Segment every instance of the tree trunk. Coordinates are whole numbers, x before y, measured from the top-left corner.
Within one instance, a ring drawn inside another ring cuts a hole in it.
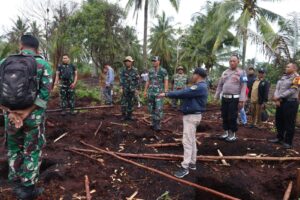
[[[245,65],[246,55],[247,41],[247,30],[244,30],[243,35],[243,50],[242,55],[243,53],[242,58],[242,68],[245,69]]]
[[[143,50],[143,65],[144,65],[143,67],[147,69],[147,36],[148,20],[148,0],[145,0],[144,13],[144,33]]]

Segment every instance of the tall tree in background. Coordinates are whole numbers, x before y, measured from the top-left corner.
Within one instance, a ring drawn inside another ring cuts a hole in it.
[[[143,46],[143,61],[144,67],[147,67],[147,42],[148,38],[147,36],[148,24],[148,20],[149,10],[152,15],[155,15],[159,5],[159,0],[128,0],[126,7],[127,12],[130,9],[134,9],[134,15],[139,16],[137,15],[138,11],[143,10],[144,16],[144,27]],[[171,2],[172,7],[174,7],[177,12],[179,8],[179,0],[169,0],[170,4]]]
[[[242,61],[243,69],[245,66],[246,50],[248,37],[254,37],[256,36],[253,31],[249,30],[249,26],[251,23],[255,23],[258,33],[266,37],[270,32],[274,32],[269,22],[273,22],[281,18],[279,15],[271,11],[258,6],[257,0],[225,0],[220,4],[218,9],[216,13],[217,16],[215,26],[220,26],[223,24],[223,20],[229,18],[235,18],[235,23],[233,24],[237,29],[237,33],[241,36],[242,40]],[[251,32],[251,34],[248,33]],[[273,0],[268,0],[271,1]]]
[[[28,32],[29,28],[28,23],[27,25],[27,20],[23,19],[22,19],[19,15],[16,20],[16,21],[13,22],[13,26],[11,30],[7,35],[7,38],[9,42],[13,47],[13,49],[15,49],[16,52],[18,48],[19,38],[27,32]]]
[[[163,12],[161,16],[157,16],[157,24],[153,26],[150,30],[151,35],[150,36],[149,41],[149,45],[151,52],[152,55],[157,55],[161,57],[161,64],[170,72],[172,72],[171,68],[171,63],[173,56],[175,53],[174,51],[176,46],[174,42],[176,40],[175,39],[174,35],[175,31],[172,24],[171,23],[173,19],[169,17],[166,16],[165,12]]]
[[[228,18],[224,19],[222,25],[218,26],[214,26],[216,19],[215,13],[217,8],[219,4],[207,2],[205,7],[204,12],[198,13],[193,19],[194,24],[189,28],[187,35],[183,38],[182,45],[182,51],[183,53],[180,59],[183,62],[188,63],[192,62],[196,67],[201,67],[203,64],[208,71],[215,65],[219,65],[217,61],[223,61],[223,58],[231,53],[232,53],[232,47],[236,47],[238,44],[238,42],[234,36],[229,30],[233,23],[232,18]]]

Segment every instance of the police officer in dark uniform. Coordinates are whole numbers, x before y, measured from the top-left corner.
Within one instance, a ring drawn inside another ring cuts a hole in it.
[[[299,92],[300,78],[297,72],[297,65],[293,63],[289,63],[286,67],[285,73],[282,77],[277,83],[276,88],[273,99],[276,105],[276,111],[275,120],[277,132],[277,138],[268,140],[273,143],[278,143],[282,144],[284,148],[288,149],[292,148],[292,143],[294,135],[296,118],[299,104],[298,99]]]

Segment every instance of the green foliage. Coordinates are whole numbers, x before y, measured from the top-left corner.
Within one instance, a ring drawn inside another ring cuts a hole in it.
[[[161,16],[157,16],[157,24],[153,26],[150,30],[151,34],[149,41],[149,46],[151,50],[151,54],[154,55],[160,56],[161,60],[161,65],[171,74],[173,73],[173,69],[171,69],[171,63],[174,58],[175,51],[176,47],[174,41],[175,40],[174,35],[174,29],[172,23],[171,25],[172,18],[168,17],[167,18],[164,11]]]
[[[92,88],[81,81],[78,81],[76,89],[76,98],[80,99],[83,98],[88,98],[98,102],[100,101],[99,96],[100,98],[100,93],[98,87]]]
[[[230,33],[229,28],[232,24],[232,19],[230,18],[224,19],[224,20],[221,26],[214,26],[216,19],[215,13],[218,5],[218,3],[213,3],[208,2],[206,6],[206,13],[198,13],[194,18],[194,23],[189,29],[187,33],[182,40],[182,50],[181,62],[189,65],[192,63],[198,67],[204,65],[209,71],[213,66],[218,65],[218,61],[225,54],[227,55],[232,52],[230,47],[238,45],[238,42],[231,32]]]

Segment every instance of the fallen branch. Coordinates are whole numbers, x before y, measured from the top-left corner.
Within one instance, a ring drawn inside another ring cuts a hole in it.
[[[100,129],[102,125],[102,121],[101,121],[97,129],[94,134],[96,136]]]
[[[54,144],[55,143],[64,137],[69,133],[67,132],[63,134],[54,140]]]
[[[221,161],[224,166],[229,166],[231,165],[227,163],[225,159],[222,159]],[[223,157],[223,154],[222,153],[218,148],[217,151],[218,152],[219,156]]]
[[[104,108],[112,108],[113,106],[108,105],[104,105],[102,106],[95,106],[83,107],[79,107],[73,109],[75,110],[90,110]],[[47,113],[59,112],[63,110],[61,109],[54,109],[50,110],[46,110]],[[69,110],[68,108],[67,110]]]
[[[244,141],[267,141],[267,139],[251,138],[243,138]]]
[[[86,198],[87,200],[91,200],[92,196],[91,198],[89,183],[89,179],[87,175],[85,175],[85,184]]]
[[[292,189],[293,183],[294,182],[290,181],[284,195],[283,200],[289,200],[290,198],[291,193]]]
[[[126,198],[126,200],[133,200],[138,193],[138,191],[135,191],[131,196]]]
[[[170,147],[179,146],[183,144],[181,143],[177,143],[179,142],[175,143],[163,143],[149,144],[145,144],[146,147],[152,147],[156,148],[161,147]]]
[[[148,167],[139,163],[135,162],[119,156],[112,152],[101,149],[94,146],[81,141],[82,144],[89,147],[94,149],[102,153],[110,155],[114,157],[127,163],[129,163],[141,168],[142,168],[168,178],[177,182],[193,187],[198,189],[215,195],[216,196],[221,197],[225,199],[232,200],[237,200],[238,198],[228,195],[212,189],[194,183],[181,179],[175,177],[166,173],[161,171],[154,168]]]
[[[125,157],[133,158],[138,159],[144,159],[161,160],[166,160],[171,161],[182,160],[183,158],[184,157],[180,155],[166,154],[136,154],[128,153],[112,152],[115,153],[117,155]],[[82,152],[99,154],[99,151],[92,150],[88,149],[84,149],[72,147],[73,148],[66,149],[64,150],[70,151],[68,150],[73,150]],[[199,159],[197,160],[204,161],[213,161],[215,160],[207,159]]]
[[[124,124],[114,122],[110,122],[110,124],[115,125],[117,125],[127,127],[132,127],[129,125],[124,123]]]
[[[173,118],[175,117],[170,117],[162,121],[162,123],[166,123],[172,119]]]

